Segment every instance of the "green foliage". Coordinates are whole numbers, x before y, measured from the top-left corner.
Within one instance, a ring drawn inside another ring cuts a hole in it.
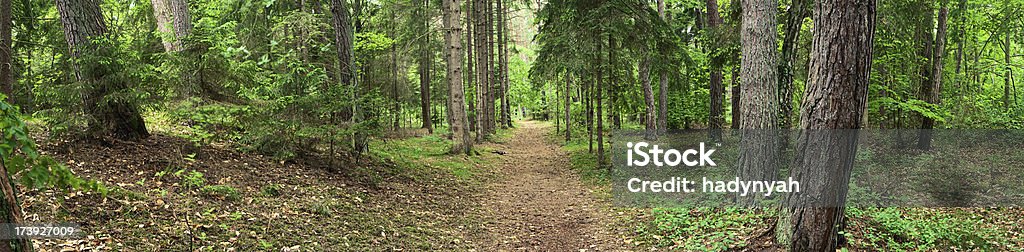
[[[229,185],[212,185],[208,186],[204,186],[200,191],[204,194],[208,196],[218,197],[223,198],[229,200],[237,200],[241,198],[241,194],[239,193],[237,189]]]
[[[742,208],[656,208],[651,210],[651,223],[637,226],[637,231],[642,239],[654,246],[689,251],[721,251],[734,250],[746,246],[749,239],[759,228],[767,223],[765,219],[774,213]]]
[[[875,250],[895,250],[904,251],[913,250],[918,251],[940,249],[973,250],[987,251],[997,249],[993,245],[1008,244],[1006,231],[988,224],[976,214],[971,212],[952,209],[933,209],[915,208],[911,209],[891,208],[872,208],[864,209],[852,208],[847,215],[853,218],[865,218],[864,222],[855,221],[850,229],[863,232],[864,244],[854,244]]]
[[[0,110],[3,114],[0,120],[0,131],[4,140],[0,143],[0,154],[3,158],[3,163],[10,176],[20,176],[19,180],[22,184],[31,188],[53,188],[65,190],[69,189],[94,191],[106,194],[108,189],[95,180],[83,179],[75,175],[66,166],[39,152],[34,142],[29,135],[27,128],[16,108],[5,102],[0,102]],[[4,99],[4,95],[0,95],[0,100]]]

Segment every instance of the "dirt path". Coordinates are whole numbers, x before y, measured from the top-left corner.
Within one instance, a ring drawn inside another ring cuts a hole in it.
[[[478,240],[484,251],[528,250],[533,251],[619,251],[627,249],[619,247],[624,243],[618,239],[610,227],[613,223],[608,215],[608,201],[595,198],[590,188],[581,183],[578,175],[570,169],[569,157],[560,147],[546,140],[545,134],[550,130],[548,126],[539,122],[523,121],[512,138],[494,147],[507,152],[499,172],[503,175],[497,182],[492,183],[482,197],[481,207],[484,211],[485,220],[484,229],[488,233]]]

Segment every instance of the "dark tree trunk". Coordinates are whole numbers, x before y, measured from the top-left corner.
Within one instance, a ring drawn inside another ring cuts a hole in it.
[[[856,153],[857,135],[855,131],[838,129],[862,129],[862,117],[865,112],[871,64],[873,33],[875,26],[875,0],[821,0],[816,4],[813,18],[815,30],[811,46],[808,82],[801,107],[800,126],[804,131],[800,133],[791,175],[794,179],[801,180],[801,193],[789,195],[788,208],[782,212],[776,232],[783,244],[789,244],[789,251],[834,251],[837,245],[839,225],[842,221],[851,170]]]
[[[0,92],[7,96],[5,100],[9,103],[13,103],[13,94],[14,85],[12,55],[12,30],[13,26],[12,17],[12,0],[0,0]]]
[[[924,94],[927,102],[933,104],[941,104],[942,75],[945,44],[947,29],[947,21],[948,9],[946,5],[947,1],[943,1],[938,13],[938,27],[936,32],[932,62],[933,69],[932,70],[933,75],[931,79],[932,85],[928,93]],[[929,117],[923,117],[922,120],[921,130],[918,137],[918,149],[927,150],[931,150],[932,134],[932,130],[935,124],[935,120]]]
[[[104,135],[122,139],[132,139],[147,138],[149,134],[137,106],[130,101],[121,99],[111,99],[104,101],[106,96],[113,93],[129,91],[129,84],[127,80],[114,76],[124,69],[115,62],[76,62],[74,66],[76,78],[90,87],[83,93],[84,112],[90,117],[89,129],[93,135]],[[94,38],[100,38],[108,36],[108,31],[100,8],[97,1],[85,0],[56,0],[56,5],[63,25],[65,37],[68,44],[71,56],[75,58],[113,54],[115,46],[103,41],[94,43]]]
[[[442,5],[445,49],[445,57],[447,64],[446,76],[447,80],[449,99],[448,108],[452,117],[450,126],[455,144],[452,146],[451,153],[462,153],[466,155],[470,154],[472,146],[469,130],[465,126],[468,120],[464,109],[464,90],[462,86],[462,68],[461,57],[462,51],[461,39],[460,8],[458,0],[443,0]]]
[[[423,0],[423,5],[421,9],[421,26],[423,31],[427,32],[420,47],[421,55],[419,66],[420,92],[422,127],[427,129],[428,133],[433,133],[433,128],[431,114],[431,92],[430,88],[431,76],[431,69],[433,52],[430,47],[431,35],[429,22],[431,18],[429,7],[429,0]]]
[[[475,15],[475,1],[471,0],[466,0],[466,6],[467,10],[466,12],[465,31],[466,37],[465,41],[466,55],[465,59],[466,59],[465,84],[464,89],[471,88],[473,92],[466,92],[465,95],[472,95],[471,97],[467,97],[468,105],[468,110],[467,117],[469,117],[469,131],[478,133],[476,115],[479,113],[476,108],[477,99],[476,90],[478,89],[475,81],[476,79],[476,72],[474,66],[475,62],[474,45],[476,43],[474,34],[476,30]]]
[[[786,14],[784,28],[781,61],[779,65],[779,101],[781,128],[788,129],[792,128],[793,100],[793,90],[794,68],[793,66],[797,59],[796,51],[798,47],[797,43],[799,39],[803,21],[810,14],[809,7],[811,0],[794,0]]]
[[[776,179],[780,157],[778,147],[778,138],[774,129],[778,129],[778,85],[776,45],[777,47],[776,16],[778,3],[774,0],[742,0],[741,44],[742,56],[740,73],[741,89],[740,109],[732,113],[741,113],[739,124],[742,131],[740,150],[740,158],[738,163],[739,179],[750,181],[772,181]],[[753,203],[757,197],[739,198],[741,203]]]
[[[3,191],[4,199],[0,206],[0,211],[3,216],[3,223],[11,223],[16,224],[21,222],[23,215],[18,203],[16,190],[3,160],[0,160],[0,172],[4,172],[0,176],[0,187]],[[0,242],[0,251],[6,252],[25,251],[33,251],[30,239],[11,239]],[[14,228],[2,231],[9,234],[14,234]]]
[[[722,68],[722,61],[721,56],[716,56],[711,58],[711,69],[709,82],[710,102],[709,125],[711,141],[721,141],[721,130],[723,127],[724,122],[722,107],[723,109],[724,92]],[[707,29],[714,31],[721,25],[722,21],[719,13],[717,0],[706,0],[708,13],[707,22]],[[710,46],[713,52],[717,50],[716,42],[712,42]],[[716,52],[714,55],[718,55]]]
[[[359,98],[360,89],[358,83],[355,77],[355,69],[353,45],[354,45],[352,21],[346,0],[331,0],[332,24],[334,28],[334,32],[339,68],[338,80],[342,86],[351,86],[352,94],[352,114],[351,123],[357,123],[362,121],[364,116],[362,109],[359,105]],[[367,150],[367,143],[365,134],[358,131],[353,134],[352,148],[357,153],[361,153]]]
[[[934,88],[934,67],[932,63],[934,60],[934,37],[935,19],[933,15],[932,2],[920,2],[918,5],[918,11],[917,15],[919,23],[916,31],[917,40],[923,42],[920,51],[920,57],[926,60],[920,66],[920,70],[921,82],[917,96],[920,101],[929,102],[931,94]],[[930,135],[926,133],[924,129],[928,119],[926,115],[922,114],[918,115],[922,122],[918,136],[917,147],[923,149],[930,146]]]
[[[474,40],[476,63],[476,109],[476,119],[477,129],[476,142],[483,142],[489,131],[487,120],[487,115],[488,111],[487,106],[487,87],[489,84],[487,71],[489,70],[487,52],[486,48],[487,43],[487,39],[485,35],[487,22],[487,0],[475,0],[473,11],[474,11],[475,33]]]

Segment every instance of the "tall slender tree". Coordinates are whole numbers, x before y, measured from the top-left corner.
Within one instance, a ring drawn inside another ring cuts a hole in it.
[[[933,104],[941,104],[941,95],[943,71],[943,59],[947,29],[948,4],[948,0],[943,0],[937,15],[937,23],[936,34],[934,40],[934,48],[931,61],[932,68],[931,86],[925,90],[928,94],[924,94],[924,101]],[[919,131],[917,148],[923,150],[931,150],[932,130],[935,124],[935,120],[932,117],[924,116],[922,118],[921,130]]]
[[[709,86],[710,98],[710,106],[709,120],[710,138],[714,141],[721,141],[721,130],[723,127],[724,121],[722,107],[723,109],[724,92],[722,68],[723,60],[719,53],[717,53],[718,47],[717,42],[712,42],[709,46],[712,52],[711,66]],[[713,34],[717,34],[717,29],[722,23],[718,8],[719,8],[717,0],[706,0],[707,8],[707,29]]]
[[[0,90],[6,97],[6,101],[9,103],[13,102],[13,91],[14,83],[12,57],[12,30],[13,26],[12,17],[12,0],[0,0]]]
[[[420,86],[421,117],[422,123],[422,128],[427,129],[428,133],[433,133],[433,128],[431,114],[431,92],[430,88],[431,80],[431,66],[433,63],[433,52],[430,46],[432,34],[430,27],[431,13],[429,7],[430,0],[422,0],[420,11],[420,18],[422,19],[419,23],[422,31],[426,33],[423,37],[420,46],[420,57],[418,66]]]
[[[442,5],[445,47],[445,57],[447,64],[446,76],[448,85],[449,101],[448,106],[449,110],[449,114],[452,118],[450,128],[452,132],[455,143],[452,148],[451,153],[463,153],[467,155],[471,153],[472,145],[472,141],[470,137],[469,129],[464,126],[468,124],[468,119],[465,112],[464,90],[462,86],[462,65],[461,60],[462,50],[461,39],[460,6],[457,0],[443,0]]]
[[[668,109],[667,111],[668,103],[668,71],[663,67],[659,69],[659,93],[658,116],[658,120],[657,129],[659,133],[665,133],[668,127],[667,118]],[[657,8],[659,15],[666,23],[670,20],[666,14],[666,10],[665,0],[657,0]]]
[[[74,72],[77,80],[86,84],[82,95],[85,114],[90,117],[89,124],[90,132],[94,135],[106,135],[121,139],[135,139],[148,137],[149,133],[142,118],[137,105],[130,100],[107,96],[119,92],[129,91],[129,81],[117,76],[123,68],[117,61],[107,61],[87,60],[91,57],[100,57],[113,55],[115,47],[109,38],[109,33],[98,2],[89,0],[57,0],[56,5],[61,21],[72,58],[76,60],[74,65]]]
[[[655,100],[651,83],[650,72],[650,58],[646,55],[641,55],[641,59],[638,68],[640,80],[642,86],[645,104],[645,111],[644,115],[645,127],[645,133],[644,138],[647,140],[657,140],[657,121],[655,104]],[[642,50],[642,54],[644,54],[646,50]]]
[[[810,0],[793,0],[786,13],[784,18],[782,51],[779,66],[779,112],[782,129],[788,129],[792,127],[793,101],[793,88],[794,65],[797,59],[797,44],[804,20],[810,13]]]

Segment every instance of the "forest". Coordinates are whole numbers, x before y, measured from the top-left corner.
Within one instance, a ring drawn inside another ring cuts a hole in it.
[[[1016,76],[1024,71],[1024,0],[331,0],[0,0],[0,167],[6,175],[0,177],[0,251],[510,251],[1024,251],[1024,103]],[[700,167],[685,171],[752,181],[798,180],[802,192],[774,196],[639,199],[622,193],[630,170],[621,150],[635,141],[701,147],[701,161],[714,159],[726,171]],[[56,227],[69,233],[38,232],[40,227]],[[674,199],[697,204],[667,204]]]

